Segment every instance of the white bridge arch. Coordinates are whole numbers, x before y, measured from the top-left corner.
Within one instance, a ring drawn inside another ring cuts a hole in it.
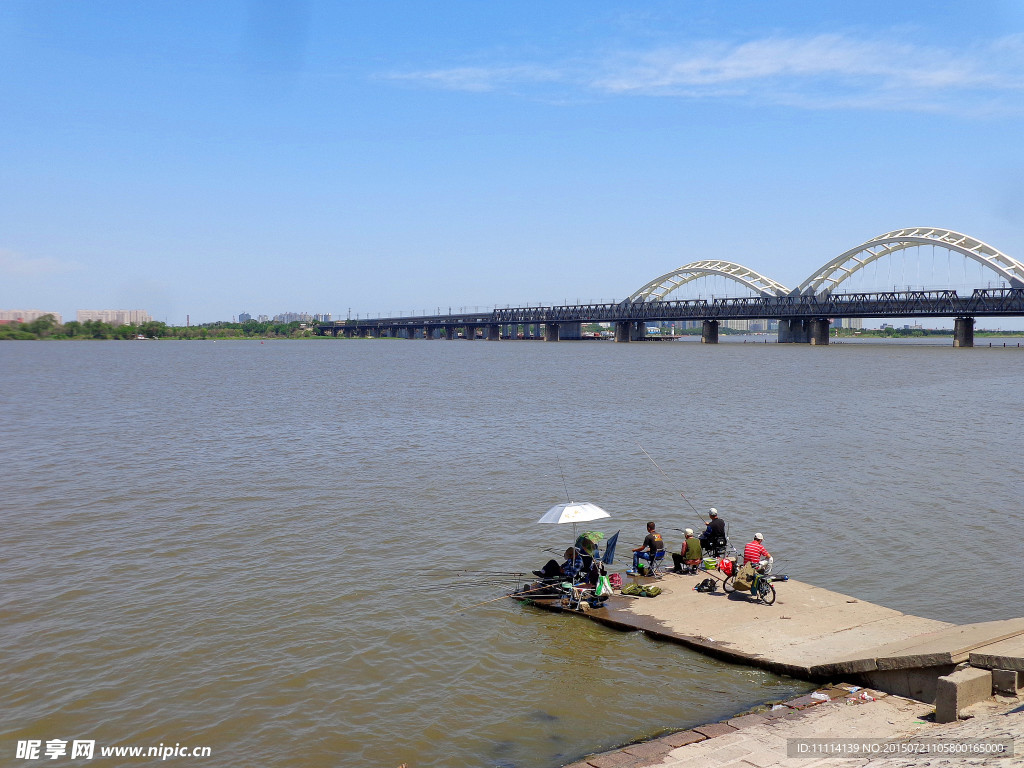
[[[652,280],[630,295],[626,301],[658,301],[688,282],[711,275],[725,276],[767,297],[775,297],[787,295],[791,292],[787,287],[742,265],[720,260],[700,260],[685,265]]]
[[[932,228],[908,228],[885,233],[843,253],[825,264],[792,291],[782,284],[740,264],[719,260],[706,260],[694,261],[650,281],[628,297],[627,302],[663,300],[669,294],[688,282],[712,275],[725,276],[753,290],[762,296],[771,298],[789,295],[827,295],[850,276],[874,261],[902,250],[922,245],[932,245],[958,253],[990,269],[1014,288],[1024,288],[1024,263],[1003,253],[981,241],[951,230]]]
[[[840,284],[856,272],[877,259],[905,249],[921,245],[932,245],[956,252],[989,268],[1015,288],[1024,288],[1024,263],[1017,260],[978,240],[954,231],[934,228],[908,228],[886,233],[864,243],[836,257],[800,284],[795,290],[794,294],[829,294]]]

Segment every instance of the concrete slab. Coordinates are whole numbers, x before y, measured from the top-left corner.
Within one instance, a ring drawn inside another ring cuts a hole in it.
[[[1000,669],[1024,671],[1024,635],[1020,635],[972,650],[968,657],[971,666],[990,669]]]
[[[913,616],[794,580],[778,584],[778,599],[774,605],[766,606],[755,601],[746,593],[697,593],[691,588],[704,577],[669,575],[657,583],[664,591],[657,598],[632,598],[616,595],[601,609],[589,612],[588,617],[620,628],[644,630],[653,635],[678,642],[718,657],[805,677],[813,677],[812,668],[893,639],[910,637],[951,625]]]
[[[776,584],[778,598],[773,606],[762,605],[746,593],[697,593],[692,588],[709,574],[686,576],[667,574],[662,580],[636,579],[641,584],[656,584],[664,591],[655,599],[614,595],[602,608],[579,615],[626,630],[639,630],[717,657],[807,679],[824,679],[861,674],[872,686],[890,686],[892,692],[931,700],[936,679],[980,651],[989,652],[994,666],[1003,669],[1024,669],[1024,618],[959,626],[907,614],[794,580]],[[917,669],[928,670],[925,676],[906,677]]]
[[[956,671],[949,675],[938,679],[935,702],[936,706],[935,721],[941,723],[955,722],[965,708],[991,698],[992,692],[992,671],[968,667]]]
[[[826,667],[816,670],[822,672],[843,672],[842,666],[851,666],[850,671],[871,671],[867,669],[852,669],[875,660],[875,669],[882,670],[908,669],[943,666],[967,661],[971,651],[1013,637],[1024,634],[1024,618],[1013,619],[964,625],[946,625],[932,631],[896,640],[890,640],[876,647],[864,647],[842,662],[832,662],[831,669]]]
[[[1022,678],[1021,673],[1015,670],[991,669],[993,693],[1010,696],[1016,696],[1019,689],[1024,681]]]

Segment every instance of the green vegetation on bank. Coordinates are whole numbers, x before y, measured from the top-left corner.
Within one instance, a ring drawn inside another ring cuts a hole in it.
[[[134,339],[140,336],[150,339],[237,339],[256,338],[260,339],[307,338],[314,336],[312,329],[297,321],[281,323],[250,321],[243,323],[215,322],[194,326],[169,326],[162,322],[152,321],[137,325],[114,326],[100,321],[74,321],[58,324],[54,316],[48,314],[30,322],[0,324],[0,340],[30,340],[45,339],[68,340],[115,339]]]
[[[901,328],[886,327],[881,329],[856,329],[848,328],[832,329],[832,335],[842,338],[847,337],[909,338],[916,337],[953,337],[953,328],[944,329]],[[999,331],[983,329],[975,329],[974,337],[1009,337],[1024,336],[1024,331]]]

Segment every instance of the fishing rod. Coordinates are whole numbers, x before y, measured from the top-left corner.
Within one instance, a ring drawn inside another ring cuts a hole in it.
[[[471,609],[472,608],[491,603],[508,598],[513,598],[535,592],[551,589],[551,585],[545,585],[540,587],[522,592],[516,593],[516,595],[508,594],[496,598],[472,605],[461,608],[452,612],[459,612]]]
[[[638,442],[638,446],[641,450],[651,461],[667,480],[671,482],[671,478],[665,472],[650,454]],[[677,489],[677,491],[681,497],[704,524],[707,524],[694,506],[690,502],[681,491]]]

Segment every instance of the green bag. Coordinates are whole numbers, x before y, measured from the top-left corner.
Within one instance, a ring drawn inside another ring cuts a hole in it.
[[[646,597],[656,597],[662,593],[662,588],[655,586],[644,586],[641,591],[641,596]]]
[[[595,590],[595,594],[599,597],[610,596],[614,593],[607,575],[603,575],[598,578]]]
[[[621,594],[637,596],[641,594],[641,587],[635,583],[631,583],[621,588]]]

